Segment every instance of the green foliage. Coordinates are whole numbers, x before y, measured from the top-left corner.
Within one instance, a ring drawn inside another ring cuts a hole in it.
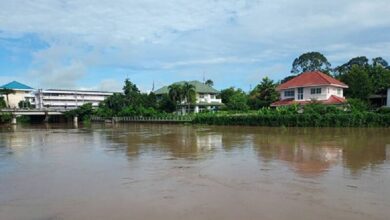
[[[376,110],[378,111],[375,112],[382,114],[390,114],[390,107],[382,107]]]
[[[11,121],[12,117],[13,116],[9,113],[6,113],[0,112],[0,121],[1,125],[3,123],[7,123]]]
[[[211,79],[207,79],[209,80],[206,80],[205,84],[212,87],[213,85],[214,87],[214,83]]]
[[[354,99],[350,98],[352,99],[348,99],[347,103],[348,103],[349,110],[353,112],[365,112],[369,110],[369,104],[365,101],[358,99]]]
[[[172,113],[176,111],[176,103],[171,100],[168,95],[163,95],[159,101],[158,100],[158,104],[157,109],[160,111],[168,113]]]
[[[4,97],[0,97],[0,109],[8,107],[6,105],[5,99],[4,101]]]
[[[240,111],[245,111],[249,109],[249,106],[246,104],[248,103],[248,99],[247,94],[240,89],[235,89],[232,87],[221,91],[221,95],[222,101],[225,105],[227,110]]]
[[[318,52],[309,52],[303,54],[299,57],[294,60],[292,67],[291,73],[295,74],[299,74],[304,72],[313,71],[319,71],[329,74],[331,65],[328,61],[326,57],[322,54]]]
[[[272,80],[267,77],[266,77],[262,79],[261,83],[254,88],[250,93],[248,103],[251,109],[257,109],[265,107],[269,107],[271,104],[279,99],[279,94],[276,90],[276,86],[277,86]]]
[[[353,66],[357,66],[360,68],[361,68],[365,69],[369,67],[369,62],[368,58],[364,56],[359,56],[361,57],[357,57],[353,58],[346,63],[342,65],[335,68],[334,70],[334,74],[338,77],[340,77],[346,74],[352,70]]]
[[[30,102],[29,101],[25,101],[23,100],[18,103],[19,108],[28,109],[30,109],[32,107]]]
[[[68,117],[68,118],[77,116],[81,122],[82,121],[89,120],[94,113],[94,111],[91,103],[88,103],[81,106],[76,109],[65,112],[65,116]]]
[[[390,70],[387,69],[381,65],[377,64],[377,65],[371,67],[368,72],[373,90],[371,91],[375,94],[385,94],[387,93],[387,89],[390,88]],[[385,62],[387,61],[382,61]]]
[[[390,110],[386,110],[386,113],[362,112],[358,112],[352,111],[346,112],[333,106],[322,106],[318,104],[314,104],[305,106],[303,113],[299,113],[299,106],[293,106],[274,109],[265,108],[260,110],[255,114],[248,113],[246,114],[229,114],[225,113],[221,114],[197,114],[192,122],[198,124],[223,125],[238,125],[261,126],[274,126],[297,127],[390,127]]]
[[[367,69],[363,68],[359,67],[361,66],[354,65],[351,70],[347,73],[341,76],[342,81],[348,85],[350,87],[345,91],[345,95],[350,98],[357,98],[363,100],[367,100],[369,96],[372,92],[373,91],[372,86],[369,75]]]

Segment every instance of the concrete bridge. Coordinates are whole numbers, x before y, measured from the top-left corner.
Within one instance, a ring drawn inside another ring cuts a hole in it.
[[[11,123],[14,124],[16,124],[16,118],[20,116],[45,116],[44,122],[48,122],[49,118],[49,116],[54,116],[61,115],[65,114],[63,113],[69,110],[65,109],[57,109],[45,108],[43,109],[1,109],[0,112],[6,113],[10,113],[12,115],[12,119]],[[73,120],[77,123],[78,119],[76,115]]]

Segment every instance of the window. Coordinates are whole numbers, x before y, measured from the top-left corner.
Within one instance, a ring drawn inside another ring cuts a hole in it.
[[[321,94],[322,93],[322,89],[320,88],[311,88],[311,94]]]
[[[298,100],[302,100],[303,98],[303,93],[304,89],[301,87],[302,88],[298,88],[298,98],[297,96]]]
[[[204,98],[204,96],[205,95],[201,94],[200,93],[199,98]]]
[[[340,95],[341,95],[341,89],[339,87],[337,90],[337,94]]]
[[[294,97],[295,95],[295,91],[293,90],[288,90],[284,91],[284,96],[287,97]]]

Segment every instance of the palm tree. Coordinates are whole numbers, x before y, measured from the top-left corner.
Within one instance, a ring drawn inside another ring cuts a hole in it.
[[[9,94],[15,94],[15,91],[11,89],[5,88],[1,88],[0,90],[0,94],[5,95],[6,97],[7,103],[7,107],[10,108],[9,101]]]
[[[190,107],[195,101],[195,86],[187,82],[185,82],[183,86],[183,93],[186,100],[186,104],[188,105],[188,112],[190,112]]]
[[[179,84],[173,84],[169,86],[168,89],[169,90],[168,95],[171,100],[172,101],[176,104],[180,103],[182,101],[183,93],[183,87]]]
[[[214,83],[211,79],[207,79],[209,80],[206,80],[205,84],[211,87],[215,84]]]

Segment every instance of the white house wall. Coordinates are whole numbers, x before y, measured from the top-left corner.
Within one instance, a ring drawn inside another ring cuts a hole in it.
[[[315,87],[304,87],[303,90],[303,99],[299,100],[300,101],[320,100],[325,100],[329,99],[332,95],[340,97],[344,97],[343,94],[343,89],[338,87],[330,86],[319,86]],[[298,100],[298,88],[292,88],[294,89],[281,90],[280,93],[281,100],[287,99],[290,98],[294,98],[294,100]],[[295,96],[293,97],[286,97],[284,93],[285,91],[289,91],[290,90],[294,90]],[[314,88],[321,88],[321,94],[311,94],[311,89]],[[340,89],[340,94],[338,94],[338,90],[336,89]]]

